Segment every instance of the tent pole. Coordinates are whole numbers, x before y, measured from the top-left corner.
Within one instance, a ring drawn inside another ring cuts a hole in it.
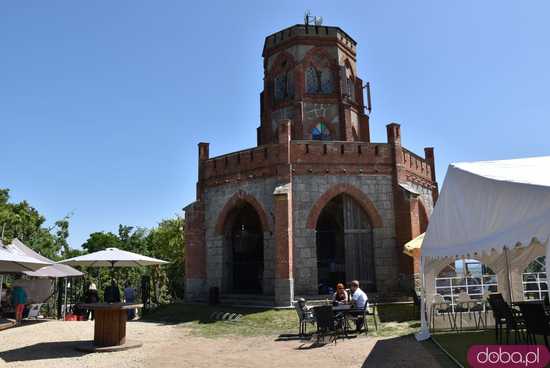
[[[426,340],[430,337],[430,333],[428,324],[426,318],[426,296],[427,298],[425,279],[424,271],[425,257],[421,256],[420,261],[420,270],[422,279],[421,302],[421,306],[420,310],[421,316],[421,328],[419,332],[415,336],[417,341],[422,341]]]
[[[509,259],[508,248],[506,247],[504,247],[505,256],[506,264],[508,289],[508,293],[510,301],[510,303],[512,303],[514,299],[513,298],[512,289],[511,285],[512,285],[511,279],[510,266]]]

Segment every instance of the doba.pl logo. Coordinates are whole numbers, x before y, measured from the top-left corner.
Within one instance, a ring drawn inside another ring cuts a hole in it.
[[[468,349],[468,362],[472,368],[545,368],[550,361],[550,353],[545,345],[474,345]]]

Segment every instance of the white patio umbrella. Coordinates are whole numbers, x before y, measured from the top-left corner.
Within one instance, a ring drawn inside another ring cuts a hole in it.
[[[72,266],[101,267],[125,267],[146,266],[166,264],[169,262],[158,259],[114,248],[107,248],[107,249],[61,261],[58,263],[66,264]]]

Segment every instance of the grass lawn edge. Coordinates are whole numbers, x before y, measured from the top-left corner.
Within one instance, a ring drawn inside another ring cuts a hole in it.
[[[466,366],[462,365],[463,364],[459,362],[457,358],[454,357],[450,352],[446,350],[443,346],[437,339],[433,334],[431,337],[432,342],[445,354],[449,357],[449,359],[455,363],[458,367],[463,368],[467,368]]]

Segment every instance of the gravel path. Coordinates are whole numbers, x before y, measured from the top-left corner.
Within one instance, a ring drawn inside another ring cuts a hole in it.
[[[294,340],[284,341],[275,341],[274,337],[242,337],[206,338],[191,336],[188,329],[182,325],[161,325],[153,323],[137,322],[128,323],[127,334],[129,339],[139,340],[144,343],[142,348],[112,353],[83,354],[73,348],[83,340],[90,340],[93,335],[93,322],[70,322],[50,321],[25,325],[0,332],[0,367],[38,367],[43,368],[86,367],[103,368],[150,367],[154,368],[175,367],[189,367],[204,368],[221,367],[225,368],[292,367],[302,366],[319,368],[340,366],[345,367],[452,367],[429,343],[419,344],[412,337],[381,339],[366,337],[339,341],[336,345],[332,344],[320,347],[311,347],[311,343]]]

